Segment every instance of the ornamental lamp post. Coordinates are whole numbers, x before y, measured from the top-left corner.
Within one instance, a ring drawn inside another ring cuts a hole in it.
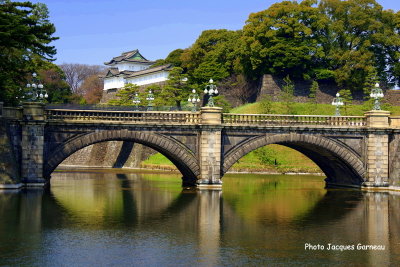
[[[149,93],[148,93],[146,98],[147,102],[148,100],[147,111],[151,111],[153,110],[153,106],[154,96],[151,90],[149,90]]]
[[[205,94],[209,94],[209,98],[208,101],[207,106],[211,107],[215,107],[214,106],[213,94],[217,95],[218,93],[217,86],[213,83],[213,79],[211,79],[210,78],[208,86],[207,84],[204,91]]]
[[[370,97],[375,99],[374,101],[374,105],[373,110],[381,110],[379,99],[384,97],[383,90],[380,88],[379,83],[376,83],[374,88],[371,90]]]
[[[135,106],[135,111],[138,111],[139,109],[139,105],[141,101],[138,95],[138,93],[135,93],[135,95],[133,99],[133,101],[132,101]]]
[[[335,116],[341,116],[340,111],[340,106],[343,106],[344,104],[342,98],[341,98],[339,93],[337,93],[335,98],[334,99],[333,98],[332,105],[336,106],[336,109]]]
[[[32,101],[34,102],[38,101],[41,102],[45,99],[48,98],[48,95],[45,89],[44,88],[43,84],[41,84],[39,78],[38,80],[37,75],[38,74],[34,73],[32,75],[32,83],[28,83],[26,86],[28,92],[27,93],[28,101]]]
[[[188,102],[193,104],[192,111],[192,112],[196,112],[197,108],[197,103],[201,102],[200,101],[199,95],[197,94],[195,89],[193,89],[192,92],[193,93],[189,95]]]

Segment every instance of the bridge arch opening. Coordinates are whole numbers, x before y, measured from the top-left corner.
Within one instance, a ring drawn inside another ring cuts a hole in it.
[[[176,140],[159,134],[136,131],[122,130],[103,130],[81,135],[71,139],[66,142],[59,145],[52,151],[45,150],[44,178],[48,180],[51,178],[51,174],[57,167],[63,161],[77,151],[90,145],[102,142],[111,141],[127,141],[141,144],[151,148],[162,154],[172,162],[182,174],[183,184],[190,185],[194,185],[195,184],[200,173],[200,168],[193,152],[185,146]]]
[[[246,141],[226,153],[222,168],[222,175],[226,173],[232,166],[235,163],[244,156],[253,151],[261,147],[272,144],[282,145],[293,149],[303,154],[313,161],[321,170],[326,176],[325,180],[328,186],[340,186],[357,187],[361,186],[365,179],[366,170],[360,156],[350,149],[332,140],[325,137],[311,135],[290,133],[292,134],[279,134],[268,136],[259,136]]]

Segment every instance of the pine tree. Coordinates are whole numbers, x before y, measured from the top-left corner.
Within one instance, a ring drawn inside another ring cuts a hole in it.
[[[281,99],[286,109],[286,113],[289,114],[295,114],[295,111],[293,106],[294,100],[294,88],[295,88],[294,84],[288,75],[283,80],[285,84],[282,88]]]
[[[13,2],[9,0],[2,0],[0,3],[0,19],[1,23],[0,38],[0,99],[9,105],[16,104],[16,97],[20,97],[20,88],[26,84],[26,75],[37,70],[33,60],[35,57],[42,60],[51,61],[56,52],[55,47],[49,45],[50,42],[59,38],[51,36],[55,33],[55,27],[48,19],[48,10],[45,4],[40,3],[34,4],[30,2]]]
[[[343,100],[344,106],[345,115],[347,116],[348,114],[348,108],[351,104],[353,99],[351,91],[348,89],[343,89],[339,91],[339,93]]]
[[[377,76],[377,72],[375,68],[371,68],[371,69],[368,73],[365,79],[365,81],[363,85],[363,90],[365,98],[368,99],[371,92],[372,88],[374,88],[376,82],[378,82]]]
[[[317,103],[316,98],[317,91],[319,90],[319,85],[317,81],[315,80],[313,80],[311,85],[310,90],[309,96],[311,104],[312,103]]]
[[[187,97],[189,96],[191,90],[189,85],[187,82],[187,75],[183,73],[183,69],[180,67],[175,67],[170,70],[169,74],[168,79],[165,86],[163,87],[161,92],[160,97],[169,101],[173,102],[176,107],[181,111],[182,102],[187,101]]]
[[[139,93],[139,86],[138,86],[135,84],[126,84],[123,88],[118,91],[116,95],[118,97],[117,99],[113,99],[108,102],[108,104],[113,105],[133,105],[133,97],[134,99],[136,93]]]

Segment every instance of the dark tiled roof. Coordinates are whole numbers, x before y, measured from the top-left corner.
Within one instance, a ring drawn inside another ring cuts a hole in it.
[[[121,76],[129,75],[135,72],[135,71],[124,70],[124,71],[119,72],[118,68],[109,68],[107,72],[104,76],[105,77],[110,77],[119,76],[123,75]]]
[[[125,78],[132,78],[140,76],[157,72],[166,70],[170,70],[172,66],[171,64],[167,64],[165,65],[159,66],[152,68],[147,69],[139,71],[133,71],[125,70],[120,72],[119,73],[118,68],[112,68],[108,69],[108,70],[104,77],[109,77],[122,76]]]
[[[116,76],[120,73],[119,72],[118,68],[109,68],[105,74],[104,73],[103,77],[109,77]]]
[[[113,65],[116,63],[123,62],[127,62],[146,63],[153,63],[153,61],[150,61],[145,58],[140,54],[139,50],[136,49],[131,51],[125,52],[122,53],[121,56],[114,57],[113,59],[108,62],[103,63],[106,65]]]
[[[148,74],[165,70],[170,70],[172,66],[171,64],[165,64],[167,65],[158,66],[153,68],[149,68],[144,70],[138,71],[136,71],[129,75],[125,76],[125,78],[132,78],[140,76],[147,74]]]

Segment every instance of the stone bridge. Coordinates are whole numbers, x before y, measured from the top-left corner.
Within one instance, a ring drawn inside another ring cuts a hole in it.
[[[323,116],[230,114],[222,113],[220,108],[203,107],[200,112],[159,112],[47,109],[41,103],[24,103],[22,108],[2,108],[0,120],[6,132],[3,136],[9,145],[10,155],[17,171],[13,176],[8,186],[42,186],[50,181],[51,174],[61,162],[76,151],[93,144],[106,141],[129,141],[139,143],[152,148],[164,155],[174,163],[181,173],[184,185],[212,186],[220,186],[222,177],[234,163],[248,153],[260,147],[271,144],[280,144],[294,149],[304,154],[316,163],[325,174],[327,186],[370,187],[400,186],[400,117],[391,117],[388,111],[371,111],[362,116]]]

